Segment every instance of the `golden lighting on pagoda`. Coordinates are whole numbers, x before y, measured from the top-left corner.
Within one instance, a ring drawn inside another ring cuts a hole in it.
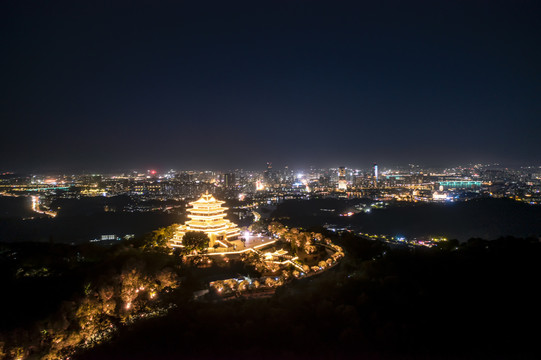
[[[207,192],[201,196],[199,200],[189,203],[192,207],[187,209],[189,220],[185,224],[180,226],[170,243],[171,247],[182,247],[182,238],[187,231],[201,231],[207,234],[210,240],[209,247],[213,247],[216,244],[225,248],[233,247],[231,241],[239,239],[240,231],[237,225],[225,219],[227,207],[221,206],[226,202],[217,200]]]

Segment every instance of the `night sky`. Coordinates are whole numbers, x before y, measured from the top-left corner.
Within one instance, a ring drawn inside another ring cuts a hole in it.
[[[482,162],[497,162],[512,165],[541,165],[541,1],[244,1],[137,2],[133,1],[12,1],[0,4],[1,47],[0,171],[108,171],[130,169],[217,169],[240,168],[263,169],[267,160],[278,166],[331,166],[366,167],[375,162],[385,166],[413,163],[442,166]]]

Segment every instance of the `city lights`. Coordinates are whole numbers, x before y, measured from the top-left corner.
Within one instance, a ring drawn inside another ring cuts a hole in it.
[[[536,285],[541,277],[541,1],[144,1],[6,1],[2,2],[2,92],[0,145],[0,288],[5,290],[0,311],[0,360],[169,359],[541,359],[537,327],[541,297]]]

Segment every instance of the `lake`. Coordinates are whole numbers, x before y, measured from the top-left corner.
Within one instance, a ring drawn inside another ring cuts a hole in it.
[[[105,205],[121,208],[129,202],[123,197],[100,198],[62,199],[53,203],[60,208],[57,217],[53,218],[35,213],[31,209],[31,200],[27,197],[8,197],[0,196],[0,242],[38,241],[43,242],[49,241],[65,243],[83,243],[106,234],[121,236],[128,234],[142,235],[155,229],[184,221],[184,216],[177,213],[167,213],[162,211],[140,212],[107,212],[103,209]],[[58,210],[55,205],[54,210]]]
[[[474,237],[493,239],[503,236],[509,236],[523,237],[532,236],[537,237],[541,236],[541,206],[530,205],[507,199],[480,199],[454,203],[437,204],[433,203],[400,203],[394,204],[384,209],[374,209],[369,213],[361,213],[348,217],[342,217],[337,214],[352,210],[359,200],[316,199],[304,201],[287,201],[279,205],[273,215],[277,217],[291,217],[283,222],[292,226],[308,227],[321,225],[327,223],[342,226],[351,225],[354,230],[374,234],[403,235],[409,238],[429,236],[444,236],[464,241]],[[329,213],[328,209],[337,209]]]

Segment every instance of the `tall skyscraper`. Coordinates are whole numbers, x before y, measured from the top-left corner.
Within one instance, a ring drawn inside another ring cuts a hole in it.
[[[235,175],[232,173],[227,173],[223,175],[223,182],[224,186],[228,188],[234,186],[235,184]]]
[[[272,164],[271,162],[267,162],[266,165],[266,171],[265,169],[263,176],[264,174],[264,180],[268,183],[270,181],[272,173]]]
[[[339,167],[338,178],[339,178],[338,183],[338,190],[347,190],[346,172],[346,168],[342,166],[343,167]]]

